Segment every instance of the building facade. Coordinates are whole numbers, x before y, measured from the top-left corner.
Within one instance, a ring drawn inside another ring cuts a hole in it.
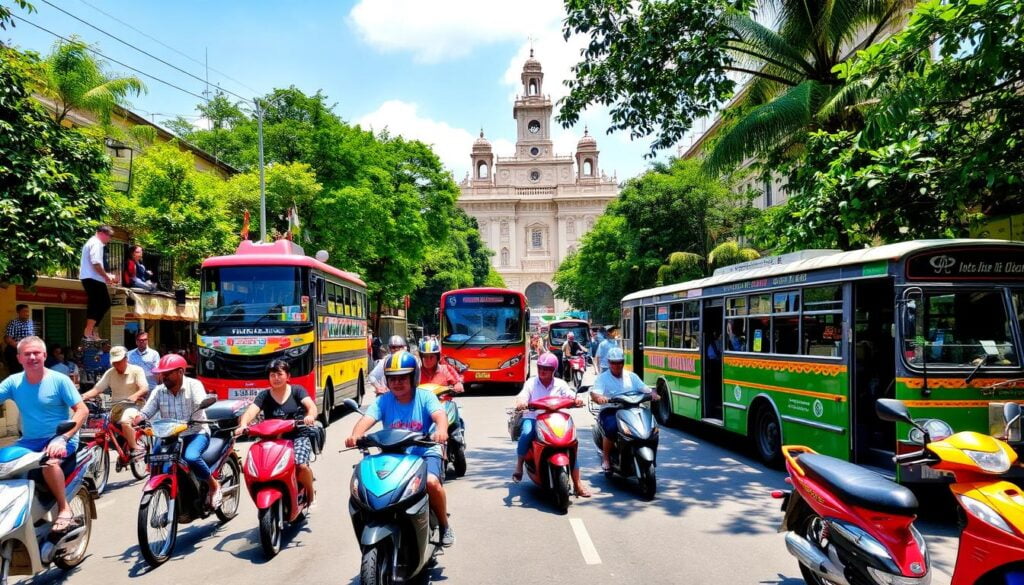
[[[617,179],[601,171],[597,140],[587,132],[578,144],[574,155],[558,155],[552,150],[553,107],[550,97],[543,93],[544,72],[532,52],[521,73],[522,93],[516,97],[512,113],[517,125],[516,149],[512,156],[496,156],[482,130],[471,151],[471,172],[462,182],[458,205],[478,222],[482,239],[496,253],[491,262],[510,288],[525,293],[535,314],[568,311],[566,303],[553,297],[553,275],[564,258],[577,249],[583,236],[619,192]]]

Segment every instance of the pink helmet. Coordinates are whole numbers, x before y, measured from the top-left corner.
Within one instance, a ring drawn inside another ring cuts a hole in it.
[[[559,361],[557,357],[552,353],[544,353],[537,358],[537,367],[539,368],[543,367],[546,368],[557,369]]]
[[[167,354],[160,359],[156,367],[153,368],[152,373],[164,373],[178,369],[187,369],[188,365],[185,359],[181,356],[177,354]]]

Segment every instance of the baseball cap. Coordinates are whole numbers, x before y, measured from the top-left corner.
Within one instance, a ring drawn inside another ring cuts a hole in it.
[[[110,351],[110,362],[112,363],[120,361],[126,358],[127,352],[126,348],[122,346],[113,346]]]

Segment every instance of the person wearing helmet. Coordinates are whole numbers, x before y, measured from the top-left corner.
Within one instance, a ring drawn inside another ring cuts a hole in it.
[[[205,410],[196,411],[208,394],[200,381],[185,376],[185,371],[188,365],[185,359],[177,354],[167,354],[161,358],[152,372],[162,374],[163,383],[151,391],[148,399],[133,423],[137,425],[148,419],[157,418],[168,418],[180,420],[194,420],[203,422],[207,420]],[[206,423],[191,427],[182,433],[184,453],[183,458],[198,479],[206,482],[209,488],[211,506],[216,509],[220,506],[222,498],[220,485],[202,456],[210,441],[210,429]]]
[[[367,378],[369,383],[373,388],[378,396],[388,392],[388,388],[384,373],[384,364],[393,355],[401,351],[407,351],[407,342],[401,335],[393,335],[389,340],[389,354],[379,360]]]
[[[425,339],[419,343],[419,351],[421,363],[420,384],[436,384],[452,388],[455,392],[460,393],[464,391],[462,377],[456,369],[449,364],[440,362],[440,345],[435,339]]]
[[[137,458],[145,455],[144,449],[138,445],[132,423],[139,412],[137,408],[129,406],[122,409],[123,402],[135,403],[144,399],[150,393],[146,374],[142,367],[129,363],[127,349],[122,346],[115,346],[110,351],[111,368],[107,370],[93,388],[82,394],[82,400],[91,400],[108,389],[111,391],[111,399],[116,402],[122,402],[122,405],[117,405],[111,410],[112,420],[119,425],[121,433],[129,447],[132,456]]]
[[[584,348],[580,343],[575,340],[575,333],[569,332],[566,337],[566,340],[561,347],[562,357],[562,377],[568,382],[571,378],[571,369],[569,363],[569,357],[575,356],[583,352]]]
[[[355,425],[351,434],[346,441],[347,448],[355,447],[358,441],[378,420],[385,428],[427,433],[433,428],[432,440],[438,444],[428,447],[409,447],[407,453],[423,457],[427,467],[427,489],[430,506],[437,520],[442,538],[442,545],[448,547],[454,544],[455,536],[448,522],[446,496],[442,481],[444,468],[441,446],[447,444],[448,421],[444,410],[436,396],[430,391],[417,389],[419,382],[419,364],[413,355],[405,351],[400,351],[384,359],[384,372],[390,392],[379,395]]]
[[[583,402],[563,379],[556,378],[554,374],[559,364],[558,358],[552,353],[545,353],[537,358],[537,376],[528,379],[515,399],[515,410],[524,411],[520,436],[517,447],[517,459],[512,481],[518,483],[522,478],[525,458],[536,435],[535,425],[536,413],[527,409],[530,402],[550,396],[554,396],[575,398],[576,406],[582,406]],[[575,463],[571,473],[576,495],[583,497],[591,497],[591,492],[580,480],[579,457],[574,457]]]
[[[606,338],[599,344],[597,352],[594,357],[595,362],[598,367],[600,373],[605,372],[609,367],[607,356],[609,351],[613,348],[618,347],[617,334],[618,330],[617,326],[611,325],[606,330]]]
[[[598,404],[606,404],[610,398],[630,392],[641,391],[652,395],[652,400],[659,400],[659,395],[655,393],[632,371],[624,372],[624,351],[618,347],[612,347],[607,354],[608,369],[597,377],[591,391],[591,399]],[[604,437],[602,445],[602,468],[606,473],[610,468],[610,455],[613,444],[611,437],[617,433],[615,408],[603,408],[599,414],[598,421],[604,431]]]

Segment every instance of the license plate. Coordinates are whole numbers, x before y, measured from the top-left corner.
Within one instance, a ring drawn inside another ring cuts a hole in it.
[[[165,453],[163,454],[152,454],[149,459],[151,463],[161,463],[173,461],[175,459],[176,455],[172,453]]]
[[[491,376],[490,372],[476,372],[475,375],[476,379],[487,379],[491,378]]]
[[[254,399],[262,389],[250,388],[239,389],[229,389],[228,398],[231,399]]]

